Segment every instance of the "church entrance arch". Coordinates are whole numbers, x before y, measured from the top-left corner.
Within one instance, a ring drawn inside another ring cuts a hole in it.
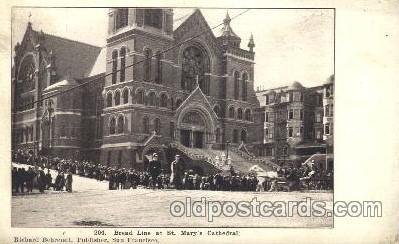
[[[189,110],[182,114],[179,119],[178,128],[180,137],[179,138],[181,144],[187,147],[194,148],[206,148],[208,144],[212,141],[212,128],[213,128],[211,120],[207,114],[200,110]]]

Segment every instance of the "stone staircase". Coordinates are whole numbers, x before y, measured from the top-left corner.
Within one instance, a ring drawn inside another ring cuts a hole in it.
[[[214,167],[220,170],[222,170],[221,166],[215,161],[216,156],[215,152],[212,152],[216,150],[213,150],[197,148],[190,148],[186,147],[179,143],[175,142],[170,144],[171,146],[172,147],[180,151],[193,160],[199,160],[204,161],[210,164]]]
[[[231,147],[230,150],[233,154],[237,154],[238,155],[245,160],[253,165],[258,165],[262,168],[267,171],[276,171],[276,169],[280,167],[279,165],[263,158],[260,158],[246,152],[235,147]]]
[[[268,162],[262,159],[257,159],[257,158],[242,151],[236,148],[232,147],[229,151],[229,156],[231,159],[231,163],[235,171],[238,171],[243,173],[247,173],[252,166],[258,165],[262,168],[267,171],[275,171],[274,169],[277,165],[271,162]],[[220,165],[220,162],[216,162],[216,157],[221,158],[221,155],[226,154],[226,150],[219,150],[200,148],[190,148],[186,147],[179,143],[175,142],[176,143],[171,143],[171,146],[177,149],[193,160],[199,160],[204,161],[210,164],[219,170],[223,170],[222,165]]]

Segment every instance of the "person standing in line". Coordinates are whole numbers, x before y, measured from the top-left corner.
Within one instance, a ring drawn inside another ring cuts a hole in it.
[[[182,161],[180,157],[180,155],[177,155],[176,154],[175,159],[171,164],[171,175],[170,182],[174,185],[176,189],[181,189],[182,177],[182,175],[184,171],[184,166]]]
[[[24,186],[26,179],[26,173],[25,168],[19,168],[17,171],[17,192],[19,192],[18,189],[20,189],[21,193],[24,193]]]
[[[35,176],[35,172],[34,172],[32,167],[29,167],[28,171],[26,173],[26,180],[27,190],[28,192],[32,192],[33,190],[33,183]]]
[[[18,174],[17,169],[16,167],[13,167],[12,172],[12,193],[13,191],[18,192],[18,186],[17,181],[18,183],[17,174]]]
[[[59,191],[59,187],[61,178],[60,171],[58,171],[58,173],[55,179],[54,188],[54,190]]]
[[[109,171],[109,190],[114,190],[114,172],[110,170]]]
[[[161,164],[159,160],[158,159],[158,155],[155,153],[154,153],[151,160],[148,165],[148,173],[150,174],[151,178],[151,186],[154,190],[156,187],[158,182],[158,177],[161,171]]]
[[[48,190],[52,185],[52,176],[49,169],[48,168],[47,173],[45,176],[46,176],[46,189]]]
[[[64,172],[62,170],[61,174],[60,189],[62,192],[64,190],[65,184],[66,181]]]
[[[40,169],[38,174],[37,181],[38,187],[40,192],[43,193],[44,193],[45,187],[46,189],[47,178],[43,170],[41,169]]]
[[[73,179],[72,176],[72,172],[70,171],[69,170],[66,178],[66,191],[68,192],[72,192],[72,183]]]
[[[126,170],[125,168],[122,168],[119,176],[120,186],[121,190],[126,189],[126,183],[127,179]]]

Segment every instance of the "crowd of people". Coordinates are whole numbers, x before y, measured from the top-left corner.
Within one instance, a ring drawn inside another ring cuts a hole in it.
[[[59,171],[54,181],[49,169],[47,169],[47,173],[45,173],[44,169],[40,167],[36,166],[29,166],[27,170],[23,167],[21,168],[13,167],[11,172],[12,180],[12,191],[16,193],[32,193],[34,188],[37,188],[42,194],[45,190],[49,190],[51,189],[57,191],[63,191],[64,189],[69,192],[72,192],[72,173],[70,172],[67,173],[66,178],[64,172]]]
[[[64,190],[72,192],[72,174],[95,179],[99,181],[108,181],[108,190],[127,189],[141,187],[155,189],[165,189],[172,188],[176,189],[193,190],[239,191],[260,191],[299,190],[304,188],[321,189],[332,189],[332,181],[326,181],[320,174],[312,164],[303,165],[299,168],[293,167],[287,167],[279,169],[275,178],[271,179],[259,178],[255,173],[242,174],[238,174],[233,171],[228,173],[223,172],[212,174],[202,176],[190,169],[186,169],[185,165],[180,155],[176,155],[174,161],[170,163],[170,169],[163,169],[156,153],[153,154],[150,159],[145,162],[143,170],[110,167],[100,164],[87,161],[81,161],[57,158],[49,158],[41,156],[35,156],[31,153],[26,153],[18,151],[13,154],[13,161],[15,162],[29,165],[28,171],[23,168],[12,168],[13,188],[15,192],[24,192],[24,187],[26,187],[28,192],[32,192],[33,187],[37,186],[40,192],[53,188],[53,190],[60,191]],[[49,169],[57,170],[58,174],[54,181],[54,183]],[[47,169],[46,175],[43,169]]]

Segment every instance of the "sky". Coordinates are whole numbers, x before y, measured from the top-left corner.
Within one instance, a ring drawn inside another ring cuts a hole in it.
[[[246,49],[251,33],[253,34],[255,43],[255,87],[270,88],[288,85],[295,81],[299,81],[303,85],[307,87],[321,85],[334,71],[334,13],[332,9],[252,9],[232,20],[231,26],[235,33],[241,37],[241,48]],[[12,46],[21,41],[29,19],[35,30],[42,30],[47,33],[99,46],[105,46],[108,24],[108,8],[14,8],[12,14]],[[221,24],[228,10],[231,18],[246,10],[244,9],[200,9],[211,28],[212,27]],[[174,19],[178,19],[191,13],[193,9],[174,9]],[[215,35],[219,34],[220,27],[214,30]]]

